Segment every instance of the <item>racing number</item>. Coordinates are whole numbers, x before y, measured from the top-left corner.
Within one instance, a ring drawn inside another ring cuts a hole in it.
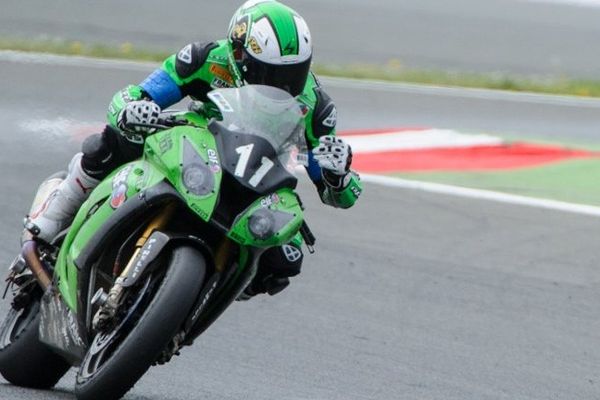
[[[249,145],[240,146],[235,149],[240,156],[237,163],[234,174],[235,176],[243,178],[254,146],[254,144],[247,144]],[[261,165],[249,180],[249,184],[253,187],[257,187],[262,180],[270,170],[274,167],[275,163],[268,158],[263,156],[261,160]]]

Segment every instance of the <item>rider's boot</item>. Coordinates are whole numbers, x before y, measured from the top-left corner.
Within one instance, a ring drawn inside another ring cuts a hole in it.
[[[41,185],[25,225],[26,229],[35,236],[47,242],[51,242],[61,231],[68,227],[77,211],[92,191],[98,185],[99,180],[93,178],[84,171],[81,164],[82,153],[78,153],[69,164],[69,169],[65,178],[59,184],[56,178],[50,178]]]

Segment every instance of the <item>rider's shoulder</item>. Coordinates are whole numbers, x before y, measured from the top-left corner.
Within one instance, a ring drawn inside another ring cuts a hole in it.
[[[226,50],[226,41],[214,41],[210,42],[196,42],[188,44],[181,49],[175,56],[175,70],[178,76],[182,79],[189,78],[198,72],[209,63],[227,63]]]
[[[311,108],[316,108],[332,101],[325,91],[320,81],[316,75],[311,71],[309,74],[303,91],[299,97],[299,100]]]
[[[316,145],[318,137],[331,134],[335,131],[337,120],[337,110],[334,102],[331,97],[327,94],[321,85],[317,77],[311,72],[309,75],[303,93],[297,98],[309,108],[309,123],[307,131],[309,139],[313,145]]]

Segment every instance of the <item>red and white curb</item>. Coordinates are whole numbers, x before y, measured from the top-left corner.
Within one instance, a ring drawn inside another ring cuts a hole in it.
[[[545,165],[577,158],[585,158],[598,157],[598,153],[577,149],[571,149],[560,146],[522,142],[508,142],[498,137],[487,134],[469,134],[447,129],[402,128],[386,131],[357,131],[340,133],[350,144],[355,155],[354,166],[358,171],[367,173],[422,172],[465,172],[506,171]]]
[[[447,129],[409,128],[401,128],[399,129],[376,131],[352,131],[341,134],[347,142],[351,145],[353,152],[362,154],[366,153],[431,149],[448,148],[462,148],[480,146],[495,146],[503,144],[503,139],[486,134],[467,134]]]
[[[462,149],[480,146],[500,146],[504,143],[500,138],[485,134],[472,135],[444,129],[404,128],[385,132],[379,131],[346,132],[341,134],[352,146],[357,158],[384,153],[405,152],[405,153],[451,149]],[[491,191],[388,177],[373,174],[361,173],[364,182],[407,190],[414,190],[443,195],[515,205],[531,207],[583,215],[600,217],[600,207],[534,198]],[[62,118],[42,119],[23,121],[18,126],[25,131],[50,139],[69,137],[79,142],[92,133],[99,132],[103,125],[101,122],[85,122]]]

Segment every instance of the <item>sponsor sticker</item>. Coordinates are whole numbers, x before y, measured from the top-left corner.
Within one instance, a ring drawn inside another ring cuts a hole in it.
[[[127,199],[127,194],[128,188],[127,181],[130,173],[131,173],[133,167],[134,166],[130,165],[118,172],[113,179],[112,186],[113,190],[112,191],[110,202],[110,206],[114,209],[116,209],[122,205]]]
[[[208,154],[210,169],[213,173],[217,173],[221,170],[218,155],[216,151],[212,149],[208,149]]]
[[[248,31],[249,20],[249,16],[247,15],[239,19],[234,26],[232,30],[232,37],[234,40],[238,40],[244,43],[246,39],[246,35]]]
[[[262,49],[258,43],[255,37],[251,37],[248,43],[252,51],[257,55],[262,53],[263,51]]]
[[[223,80],[219,78],[214,78],[212,82],[211,83],[211,87],[218,89],[227,88],[231,88],[232,86]]]
[[[159,142],[159,146],[160,154],[163,155],[168,151],[172,149],[173,146],[173,142],[170,134],[169,134],[161,138]]]
[[[212,73],[215,77],[219,78],[224,81],[231,85],[233,85],[233,79],[228,69],[219,65],[215,64],[212,64],[209,69],[210,73]]]
[[[209,93],[208,96],[215,104],[219,109],[222,112],[232,112],[234,111],[232,107],[228,101],[224,98],[222,94],[217,92],[212,92],[214,93]]]
[[[261,206],[265,208],[267,208],[271,206],[272,205],[279,203],[280,199],[279,195],[276,193],[274,193],[269,196],[262,199],[261,202]]]

